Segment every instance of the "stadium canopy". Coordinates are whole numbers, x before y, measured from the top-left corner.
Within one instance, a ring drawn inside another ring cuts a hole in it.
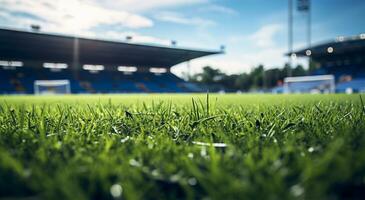
[[[174,47],[138,44],[126,42],[112,41],[83,38],[79,37],[31,32],[7,29],[0,29],[0,60],[33,61],[59,63],[69,63],[88,64],[113,65],[118,66],[157,67],[169,68],[177,64],[204,56],[223,53],[222,51],[211,51],[188,49]]]
[[[355,52],[357,53],[361,52],[365,52],[365,34],[360,34],[359,36],[345,37],[339,37],[335,40],[315,45],[309,48],[305,48],[294,52],[297,56],[301,57],[305,56],[318,57],[325,56],[330,54],[333,55],[350,54]],[[285,55],[289,56],[293,53],[288,53]]]

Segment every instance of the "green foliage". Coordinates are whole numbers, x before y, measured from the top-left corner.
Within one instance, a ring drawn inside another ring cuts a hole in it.
[[[278,86],[279,82],[283,82],[284,78],[291,74],[294,76],[303,76],[308,74],[307,70],[304,69],[303,66],[299,65],[291,69],[287,63],[282,69],[276,68],[268,69],[264,69],[264,66],[262,65],[255,67],[248,73],[228,75],[222,72],[218,69],[215,69],[209,66],[204,67],[202,73],[196,74],[189,78],[189,81],[202,84],[207,86],[210,91],[219,91],[223,85],[226,89],[233,90],[237,90],[248,91],[252,89],[266,89]]]
[[[14,198],[47,199],[199,199],[207,198],[214,199],[362,199],[365,195],[365,107],[358,95],[210,95],[154,95],[64,96],[34,97],[30,96],[8,97],[0,97],[0,197]],[[215,143],[225,143],[226,147],[215,147]]]

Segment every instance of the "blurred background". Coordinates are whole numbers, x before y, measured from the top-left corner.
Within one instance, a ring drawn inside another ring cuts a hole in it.
[[[26,1],[12,0],[0,0],[0,36],[1,94],[46,94],[69,93],[129,93],[204,92],[208,91],[225,93],[230,92],[300,93],[365,92],[365,2],[361,0],[272,0],[151,0],[147,1],[137,0],[104,1],[92,0],[30,0]]]

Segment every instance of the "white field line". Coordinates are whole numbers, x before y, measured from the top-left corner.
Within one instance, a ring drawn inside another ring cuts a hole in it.
[[[227,144],[223,143],[208,143],[196,141],[191,142],[196,145],[203,146],[211,146],[219,148],[223,148],[227,147]]]

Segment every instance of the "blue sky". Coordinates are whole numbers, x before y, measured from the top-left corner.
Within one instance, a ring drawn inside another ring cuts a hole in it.
[[[248,71],[257,64],[264,64],[267,68],[282,66],[287,60],[283,55],[287,49],[287,0],[119,0],[55,0],[51,1],[43,0],[0,0],[0,26],[4,27],[28,29],[30,24],[40,24],[43,32],[50,32],[64,34],[73,34],[96,38],[116,40],[123,40],[128,35],[133,36],[133,42],[140,43],[152,43],[168,45],[171,40],[177,40],[177,46],[218,50],[221,45],[226,45],[226,55],[210,56],[190,61],[192,72],[199,72],[203,66],[209,65],[218,68],[227,73],[238,73]],[[356,35],[365,32],[365,0],[312,0],[312,40],[314,44],[340,36]],[[304,13],[294,11],[294,48],[304,47],[306,43],[306,17]],[[186,70],[186,62],[173,68],[173,72],[180,74]],[[297,63],[306,63],[303,59]]]

